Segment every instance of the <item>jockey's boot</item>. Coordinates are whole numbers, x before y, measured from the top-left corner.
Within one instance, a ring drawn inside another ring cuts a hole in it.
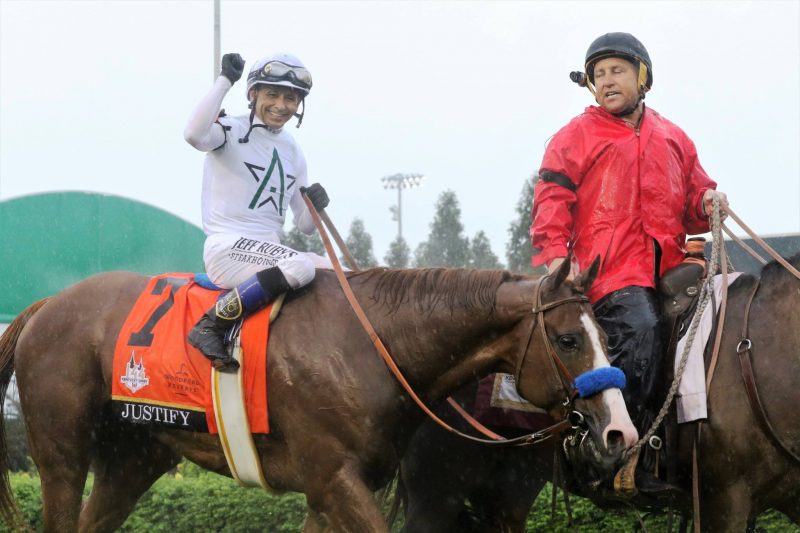
[[[257,311],[291,288],[284,275],[278,267],[271,267],[258,273],[236,287],[220,296],[215,305],[204,314],[188,335],[188,342],[212,361],[212,365],[220,372],[236,372],[240,364],[233,358],[225,344],[224,338],[237,321]]]

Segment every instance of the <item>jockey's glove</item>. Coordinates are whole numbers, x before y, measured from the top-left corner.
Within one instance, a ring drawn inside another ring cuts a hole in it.
[[[221,71],[220,75],[226,77],[233,84],[241,78],[245,64],[245,60],[237,53],[229,53],[224,55],[221,61]]]
[[[308,187],[301,187],[299,191],[307,195],[317,211],[324,209],[329,205],[330,200],[324,188],[319,183],[315,183]]]

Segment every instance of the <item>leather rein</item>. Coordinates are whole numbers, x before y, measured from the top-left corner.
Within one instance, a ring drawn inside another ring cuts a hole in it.
[[[726,313],[728,281],[728,263],[726,250],[721,234],[722,230],[761,264],[766,265],[766,261],[731,231],[720,219],[720,211],[724,211],[764,250],[794,276],[800,280],[800,272],[781,256],[741,220],[728,205],[721,205],[715,198],[712,225],[712,233],[715,240],[720,239],[720,246],[722,281],[721,301],[719,313],[719,319],[706,380],[706,390],[710,391],[711,384],[718,359]],[[765,434],[781,449],[796,461],[800,463],[800,457],[786,446],[776,433],[770,422],[759,396],[751,361],[752,342],[748,336],[748,326],[750,309],[761,280],[757,279],[747,300],[740,339],[736,349],[740,364],[741,374],[751,410]],[[692,449],[692,485],[694,524],[694,532],[699,533],[701,528],[699,493],[699,472],[697,443],[702,429],[702,422],[699,421]],[[714,225],[719,225],[721,231],[715,230]]]
[[[748,329],[750,310],[761,282],[760,278],[757,278],[748,297],[745,309],[740,339],[736,349],[740,365],[741,374],[750,406],[764,433],[781,449],[796,462],[800,463],[800,455],[789,448],[781,439],[771,424],[768,416],[759,395],[752,365],[752,356],[751,352],[753,344],[749,336]],[[759,237],[727,206],[719,206],[725,211],[736,221],[755,242],[795,277],[800,280],[800,272],[791,265],[764,241]],[[747,251],[763,264],[767,263],[729,230],[723,225],[723,230]],[[718,336],[722,336],[719,332],[722,328],[718,326]],[[727,258],[723,251],[723,260]]]
[[[736,349],[738,356],[745,388],[751,408],[765,434],[773,440],[775,444],[800,464],[800,455],[793,451],[782,441],[770,422],[768,416],[760,398],[756,384],[751,359],[752,343],[748,335],[748,326],[750,309],[760,284],[760,279],[757,279],[749,295],[745,309],[741,338]]]
[[[524,357],[532,340],[534,331],[538,325],[548,354],[548,358],[562,385],[565,395],[563,403],[567,416],[559,422],[536,432],[510,439],[504,438],[486,428],[462,409],[455,401],[448,399],[459,414],[474,428],[488,437],[488,439],[478,438],[455,429],[440,418],[419,398],[389,353],[360,305],[351,288],[330,241],[328,234],[317,211],[307,196],[303,193],[303,198],[322,239],[340,285],[350,305],[379,354],[389,369],[406,392],[422,410],[429,417],[440,426],[450,432],[474,442],[498,446],[527,446],[540,443],[576,425],[570,416],[572,403],[578,393],[572,376],[553,348],[546,333],[543,316],[546,311],[568,303],[583,303],[589,300],[584,296],[573,296],[545,304],[541,304],[541,285],[546,276],[539,279],[535,286],[535,306],[532,310],[535,316],[531,323],[526,342],[521,348],[518,359],[515,377],[518,381]],[[325,215],[325,223],[331,228],[334,235],[338,236],[329,218]],[[356,266],[352,256],[345,254],[352,267]],[[336,244],[347,249],[339,237]]]

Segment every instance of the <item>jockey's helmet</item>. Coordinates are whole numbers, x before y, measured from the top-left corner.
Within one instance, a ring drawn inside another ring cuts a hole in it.
[[[279,53],[259,59],[250,70],[247,78],[246,97],[250,101],[250,89],[257,85],[275,85],[293,88],[301,92],[305,98],[309,93],[312,85],[312,79],[310,73],[299,59],[291,54]]]

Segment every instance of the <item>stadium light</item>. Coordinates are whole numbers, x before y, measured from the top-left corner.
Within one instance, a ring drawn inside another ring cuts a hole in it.
[[[397,206],[392,209],[396,216],[398,224],[398,239],[402,237],[402,193],[403,189],[415,188],[421,186],[426,177],[424,175],[416,173],[410,174],[405,174],[399,173],[392,175],[386,176],[381,179],[384,189],[397,189],[398,197]]]

